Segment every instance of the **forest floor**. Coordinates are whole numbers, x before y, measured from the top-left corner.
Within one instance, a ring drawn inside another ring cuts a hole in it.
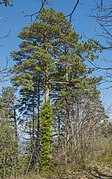
[[[111,162],[109,166],[108,162],[106,165],[106,163],[104,164],[100,164],[100,163],[96,165],[95,166],[90,168],[90,171],[87,172],[90,173],[90,179],[94,178],[93,179],[95,178],[104,179],[112,179],[112,166]],[[89,179],[89,175],[88,178]]]
[[[112,165],[106,164],[105,164],[98,163],[93,166],[94,165],[90,165],[87,169],[78,171],[68,171],[64,173],[53,173],[51,172],[45,173],[41,175],[36,174],[32,173],[26,176],[17,177],[15,178],[10,178],[13,179],[112,179]]]

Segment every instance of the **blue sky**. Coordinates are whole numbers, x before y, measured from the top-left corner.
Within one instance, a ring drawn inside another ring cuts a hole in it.
[[[39,10],[40,5],[39,0],[12,0],[15,6],[11,7],[5,7],[4,5],[0,6],[0,37],[1,37],[5,36],[4,35],[8,34],[9,31],[11,31],[9,36],[8,37],[3,39],[1,38],[0,41],[0,69],[4,68],[6,64],[6,58],[9,59],[9,65],[12,66],[13,62],[10,58],[10,52],[19,48],[20,39],[16,37],[25,25],[26,26],[30,24],[30,18],[24,17],[25,13],[26,15],[31,14]],[[91,13],[91,9],[95,7],[95,0],[85,0],[83,1],[81,0],[80,3],[75,12],[72,19],[72,23],[74,28],[79,35],[84,35],[88,38],[99,39],[104,44],[104,40],[100,37],[99,38],[98,33],[101,33],[101,29],[95,21],[94,19],[89,17]],[[55,10],[64,12],[66,15],[70,13],[72,9],[74,4],[74,0],[51,0],[50,5],[47,5],[47,8],[53,7]],[[103,103],[106,108],[112,104],[111,96],[112,92],[112,88],[108,89],[109,90],[105,89],[105,88],[112,85],[110,82],[107,84],[103,84],[99,87],[101,90],[101,97],[103,101]],[[101,54],[99,58],[95,63],[103,67],[112,65],[110,64],[112,63],[105,62],[101,59],[105,59],[111,61],[112,52],[110,51],[106,51]],[[10,83],[6,82],[5,82],[0,84],[0,91],[2,87],[2,86],[6,86]],[[104,74],[104,71],[97,71],[95,74],[101,75]]]

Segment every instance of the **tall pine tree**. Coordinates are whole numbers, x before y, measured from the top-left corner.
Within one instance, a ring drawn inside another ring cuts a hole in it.
[[[90,81],[95,81],[87,78],[88,71],[84,63],[85,60],[94,60],[95,58],[94,53],[96,49],[94,47],[91,43],[87,42],[80,42],[80,38],[62,12],[56,12],[52,9],[48,10],[49,9],[43,9],[38,17],[37,22],[29,26],[24,28],[22,32],[19,34],[19,38],[22,39],[22,43],[20,45],[20,51],[14,51],[10,54],[15,62],[12,72],[15,76],[11,79],[15,85],[20,87],[19,89],[25,88],[26,90],[35,91],[34,84],[38,85],[41,81],[41,99],[44,99],[45,104],[43,106],[43,110],[45,109],[44,113],[44,117],[40,118],[42,132],[45,132],[45,123],[42,122],[44,118],[44,122],[50,121],[48,126],[46,124],[46,128],[50,133],[47,133],[48,138],[51,138],[51,130],[52,125],[51,118],[51,114],[48,115],[48,110],[45,108],[49,107],[50,100],[53,99],[56,95],[65,96],[71,94],[71,88],[79,89],[80,88],[85,88],[89,85]],[[41,145],[41,149],[42,153],[45,152],[45,155],[41,155],[47,159],[47,155],[51,155],[50,149],[46,153],[44,146],[45,145]],[[41,140],[43,141],[42,136],[44,139],[44,135],[41,135]],[[49,116],[49,120],[48,120],[47,116]],[[46,146],[47,144],[47,138],[46,140]],[[48,144],[50,148],[50,146],[48,140]],[[48,127],[49,125],[49,131]],[[48,165],[48,163],[45,164]]]

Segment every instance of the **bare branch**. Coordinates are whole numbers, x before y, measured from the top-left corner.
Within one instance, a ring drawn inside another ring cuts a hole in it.
[[[31,22],[33,22],[33,17],[36,16],[36,20],[38,16],[42,10],[43,9],[44,9],[45,4],[48,4],[48,1],[46,0],[41,0],[41,6],[39,10],[39,11],[36,12],[29,15],[25,15],[25,17],[30,17],[31,18]]]
[[[11,34],[11,30],[5,35],[0,37],[0,40],[5,38],[9,36]]]
[[[10,78],[11,73],[8,71],[10,71],[10,67],[8,67],[8,65],[9,59],[6,59],[6,63],[5,68],[1,69],[0,72],[0,82],[4,82],[9,80]]]
[[[5,4],[6,8],[7,6],[7,5],[11,7],[12,5],[13,7],[13,3],[11,1],[7,0],[4,0],[0,2],[0,5]]]
[[[72,20],[72,15],[73,15],[80,1],[81,0],[77,0],[77,1],[72,10],[70,14],[66,15],[66,17],[70,17],[70,24]]]
[[[30,17],[31,18],[31,22],[33,22],[33,17],[36,16],[36,17],[35,21],[42,10],[43,8],[44,10],[45,5],[49,3],[49,0],[41,0],[41,6],[39,10],[39,11],[33,13],[29,15],[25,15],[25,17]],[[81,0],[77,0],[71,12],[67,15],[65,16],[68,17],[69,17],[69,20],[71,24],[72,18],[72,17],[80,1]]]

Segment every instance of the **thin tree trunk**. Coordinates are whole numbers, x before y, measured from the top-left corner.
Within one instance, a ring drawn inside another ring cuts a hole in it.
[[[35,113],[34,100],[34,94],[33,96],[33,113],[32,124],[33,122],[32,126],[33,124],[32,128],[32,132],[33,142],[33,146],[34,144],[34,137],[35,133],[34,135],[35,131]]]
[[[14,123],[15,133],[15,137],[18,141],[18,135],[17,128],[17,124],[16,111],[15,106],[14,108]]]
[[[40,81],[38,78],[38,90],[37,88],[38,92],[38,99],[37,103],[38,107],[37,105],[38,112],[37,117],[37,126],[36,139],[36,144],[37,158],[37,172],[39,172],[40,160]]]
[[[61,140],[60,135],[61,131],[60,126],[60,117],[58,117],[58,149],[60,149],[61,145]]]
[[[66,81],[69,81],[69,71],[68,73],[69,68],[67,64],[66,67]]]
[[[17,150],[15,158],[16,156],[16,165],[18,161],[18,137],[17,124],[16,111],[15,106],[14,108],[14,123],[15,137]]]

